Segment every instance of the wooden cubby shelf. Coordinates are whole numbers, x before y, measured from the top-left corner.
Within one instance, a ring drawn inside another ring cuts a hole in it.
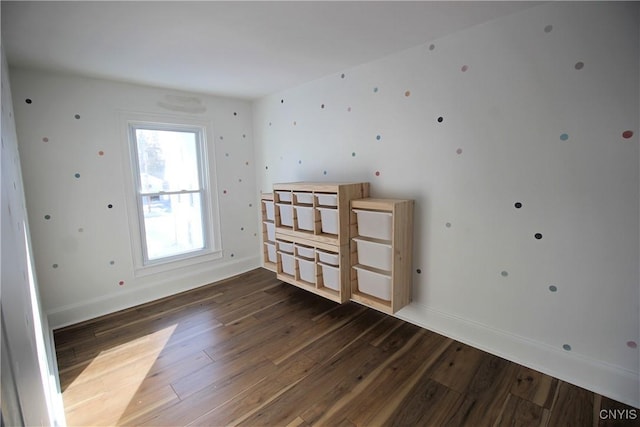
[[[351,247],[350,251],[351,279],[351,299],[355,301],[387,313],[394,313],[411,302],[412,268],[413,200],[383,199],[361,199],[351,201]]]
[[[264,256],[264,266],[276,272],[280,280],[340,303],[352,300],[387,313],[393,314],[411,301],[411,290],[413,207],[413,200],[383,199],[369,198],[369,183],[323,183],[299,182],[294,183],[273,184],[273,193],[262,195],[262,208]]]

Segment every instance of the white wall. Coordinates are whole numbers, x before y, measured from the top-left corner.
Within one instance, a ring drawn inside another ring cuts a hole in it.
[[[215,281],[256,267],[260,262],[257,218],[258,210],[253,154],[251,104],[247,101],[181,93],[169,90],[12,68],[12,87],[15,99],[16,118],[33,240],[36,267],[40,281],[43,306],[53,328],[114,311]],[[223,252],[222,259],[165,273],[142,276],[135,274],[126,204],[126,174],[130,174],[120,116],[123,111],[176,116],[207,121],[212,123],[214,155],[210,167],[217,177],[217,198],[212,202],[219,205]]]
[[[1,48],[1,103],[2,107],[1,126],[1,228],[1,299],[2,345],[2,409],[3,425],[51,426],[64,424],[61,399],[57,390],[56,370],[47,319],[42,316],[37,287],[37,277],[33,272],[32,254],[29,239],[29,223],[25,206],[25,201],[8,70],[4,52]]]
[[[639,16],[637,3],[561,3],[542,5],[259,100],[254,105],[254,126],[259,190],[268,192],[274,182],[306,180],[370,181],[372,196],[416,199],[413,303],[397,316],[638,407],[639,342],[639,105]],[[630,139],[622,136],[627,130],[634,132]]]

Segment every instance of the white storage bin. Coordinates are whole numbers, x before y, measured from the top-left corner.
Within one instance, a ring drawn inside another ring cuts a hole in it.
[[[282,263],[282,271],[286,274],[293,276],[295,276],[295,259],[293,255],[284,253],[285,252],[279,252],[281,257]]]
[[[338,213],[337,209],[333,208],[325,208],[319,207],[315,209],[319,209],[321,216],[321,227],[323,233],[334,234],[338,235]]]
[[[277,203],[280,213],[280,221],[283,226],[293,227],[293,207],[289,204]]]
[[[358,263],[361,264],[383,270],[390,271],[392,267],[392,248],[390,244],[380,243],[358,238],[357,237],[352,239],[357,243]]]
[[[275,263],[277,262],[276,249],[275,245],[276,244],[267,242],[265,245],[267,248],[267,261],[270,262]]]
[[[339,254],[335,253],[325,252],[320,250],[316,250],[317,253],[319,258],[319,261],[323,263],[335,266],[339,266]]]
[[[271,222],[265,221],[264,221],[267,231],[267,240],[273,242],[275,241],[275,224]]]
[[[386,301],[391,301],[391,277],[387,275],[365,269],[358,266],[353,266],[357,270],[358,282],[358,290],[362,293],[370,295]]]
[[[337,194],[324,194],[316,193],[317,203],[318,205],[323,206],[337,207]]]
[[[291,202],[292,200],[292,193],[289,191],[276,191],[279,197],[279,201],[282,202]]]
[[[339,268],[334,266],[329,265],[322,263],[317,264],[322,267],[323,282],[324,286],[334,290],[339,291]]]
[[[274,202],[272,201],[263,201],[263,202],[265,206],[267,220],[274,221],[275,219],[275,211]]]
[[[294,252],[294,244],[289,242],[285,242],[279,240],[276,242],[278,247],[278,251],[284,252],[289,254],[293,254]]]
[[[296,198],[297,203],[301,204],[305,204],[312,205],[313,203],[313,193],[307,192],[296,192],[293,194],[297,197]]]
[[[297,255],[308,259],[315,259],[315,251],[313,247],[303,246],[304,245],[295,244],[296,252]]]
[[[353,209],[357,216],[358,232],[360,236],[375,238],[390,241],[392,232],[392,212],[377,211],[373,211]]]
[[[313,261],[307,260],[303,258],[296,258],[298,264],[300,279],[304,281],[315,285],[316,281],[315,268],[315,262]]]
[[[297,214],[298,228],[299,229],[314,231],[314,214],[313,207],[298,206],[294,206]]]

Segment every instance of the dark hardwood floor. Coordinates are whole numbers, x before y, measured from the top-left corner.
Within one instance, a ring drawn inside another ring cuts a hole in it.
[[[121,425],[181,426],[186,425],[304,426],[309,425],[344,426],[376,426],[380,425],[565,426],[632,425],[598,419],[600,409],[632,409],[601,396],[354,303],[340,305],[278,281],[273,273],[259,268],[249,273],[192,291],[55,331],[55,342],[67,421],[70,426]]]

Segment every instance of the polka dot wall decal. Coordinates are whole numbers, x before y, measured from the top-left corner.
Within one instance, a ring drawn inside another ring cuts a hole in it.
[[[500,273],[502,277],[506,277],[508,276],[508,272],[506,271],[501,271],[501,273]]]
[[[115,263],[116,262],[112,260],[108,263],[111,265],[114,265]]]
[[[80,119],[82,117],[78,114],[75,114],[74,118],[76,119]]]
[[[237,112],[234,112],[233,115],[236,116],[238,115]]]
[[[244,231],[244,227],[241,227],[240,230],[243,231]]]
[[[106,206],[110,209],[114,208],[113,207],[113,204],[109,204]]]
[[[637,343],[634,341],[629,341],[626,343],[627,347],[634,349],[638,348],[637,347]]]
[[[302,160],[300,160],[299,159],[298,164],[302,164]]]
[[[56,269],[60,266],[58,264],[54,263],[52,266],[52,268]]]
[[[422,272],[420,268],[418,268],[417,270],[416,268],[416,273],[418,274],[422,274],[420,273]]]
[[[583,69],[584,65],[585,64],[581,61],[577,62],[574,66],[574,67],[576,70],[580,70]]]
[[[44,218],[45,220],[49,220],[51,219],[51,215],[47,214],[45,216],[44,214]]]
[[[268,125],[271,126],[272,126],[272,122],[269,122]]]
[[[405,97],[409,97],[411,94],[412,93],[408,90],[406,91],[405,91],[404,95]]]
[[[557,292],[557,286],[553,285],[550,285],[549,287],[549,291],[552,292]]]
[[[627,130],[622,133],[622,137],[626,139],[630,139],[633,135],[634,134],[633,131],[629,130]]]
[[[252,207],[252,203],[251,204],[250,202],[249,207]]]
[[[374,93],[377,93],[379,91],[378,87],[374,87],[373,90]]]
[[[563,344],[562,348],[566,351],[571,351],[572,348],[571,347],[569,344]]]
[[[376,140],[380,141],[381,139],[381,135],[377,134],[379,135],[376,135]]]
[[[522,208],[522,203],[520,202],[516,202],[514,205],[515,208],[518,209]]]
[[[354,152],[353,151],[351,155],[353,156],[351,157],[354,157],[356,156],[356,153]]]
[[[429,46],[429,50],[432,51],[435,49],[435,45],[434,44],[430,44]]]
[[[345,78],[345,74],[343,72],[341,75],[342,80],[343,79]]]
[[[225,156],[228,157],[229,157],[229,153],[225,153]]]
[[[98,155],[100,156],[104,156],[105,152],[104,154],[104,151],[100,150],[99,152],[98,150]]]
[[[230,255],[231,259],[232,258],[235,256],[232,252]]]
[[[224,140],[224,137],[222,136],[219,137],[220,140]]]
[[[560,140],[565,141],[567,141],[569,139],[569,135],[566,133],[564,133],[560,135]]]
[[[81,175],[79,173],[75,173],[74,176],[76,178],[80,178]]]
[[[461,71],[464,72],[466,72],[468,69],[469,68],[468,65],[464,65],[461,67]]]
[[[223,190],[223,194],[227,194],[227,190]]]
[[[325,169],[323,172],[323,175],[327,175],[327,171]]]
[[[293,125],[296,126],[297,125],[297,121],[293,121]]]
[[[452,224],[449,222],[448,221],[445,225],[446,228],[451,228]]]
[[[49,138],[48,137],[44,137],[43,136],[42,141],[46,143],[47,142],[49,142]]]
[[[440,123],[444,122],[443,121],[443,117],[441,116],[437,118],[437,122]]]
[[[268,166],[265,166],[265,169],[268,170]]]
[[[347,112],[351,112],[352,110],[352,108],[351,107],[347,107]]]
[[[544,32],[546,33],[550,33],[552,31],[553,27],[552,25],[546,25],[544,28]]]
[[[81,227],[82,228],[78,228],[78,232],[81,233],[85,232],[83,231],[85,230]]]
[[[375,176],[380,176],[380,171],[376,171],[375,174]]]
[[[282,105],[284,103],[284,99],[282,99],[280,101]]]
[[[248,166],[249,164],[248,160],[247,162],[246,160],[245,165]]]
[[[242,138],[246,138],[246,134],[242,134]]]
[[[536,240],[537,238],[539,241],[543,237],[541,233],[536,233],[534,236]]]
[[[126,283],[122,280],[121,280],[118,282],[119,286],[122,286]]]
[[[321,104],[320,108],[323,109],[325,108],[325,104]]]
[[[25,102],[28,104],[32,104],[32,100],[30,98],[26,98],[28,99],[25,99]]]
[[[456,151],[456,152],[458,155],[462,154],[463,150],[460,148],[459,147]]]

